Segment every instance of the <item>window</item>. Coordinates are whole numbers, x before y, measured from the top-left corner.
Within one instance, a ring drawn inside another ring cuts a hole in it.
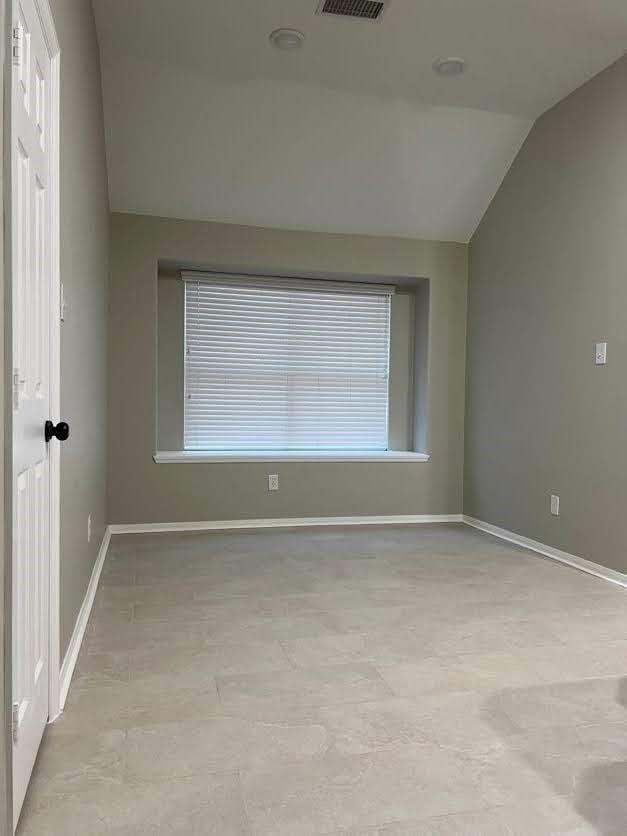
[[[184,445],[186,450],[229,451],[353,450],[382,451],[388,448],[388,397],[391,287],[322,281],[240,278],[184,273],[185,287],[185,392]]]

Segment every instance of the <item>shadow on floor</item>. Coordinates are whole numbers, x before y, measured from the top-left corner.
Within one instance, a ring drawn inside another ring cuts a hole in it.
[[[576,797],[576,807],[579,813],[595,826],[603,836],[623,836],[627,831],[627,760],[598,764],[584,770],[581,776]],[[616,703],[627,709],[627,676],[618,681],[616,692]],[[627,736],[622,736],[623,748],[627,751]],[[621,733],[620,728],[616,728],[617,734]]]
[[[624,836],[627,831],[627,762],[623,761],[595,766],[584,770],[580,775],[575,801],[575,807],[578,813],[591,823],[602,836]]]
[[[576,813],[587,821],[599,836],[627,836],[627,677],[583,680],[504,690],[494,694],[486,704],[486,719],[503,737],[508,749],[533,769],[556,794],[569,802]]]

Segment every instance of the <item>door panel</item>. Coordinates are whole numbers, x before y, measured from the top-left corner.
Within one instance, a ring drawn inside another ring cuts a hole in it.
[[[17,822],[49,712],[49,583],[50,561],[50,468],[48,448],[44,438],[44,423],[50,415],[51,219],[48,195],[49,174],[50,78],[51,64],[35,0],[15,0],[13,17],[18,55],[14,57],[12,80],[12,136],[13,352],[13,509],[13,701],[14,721],[13,750],[14,818]]]

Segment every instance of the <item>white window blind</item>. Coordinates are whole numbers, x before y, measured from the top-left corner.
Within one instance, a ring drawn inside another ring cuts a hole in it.
[[[222,451],[345,450],[386,450],[388,445],[388,396],[391,287],[320,281],[242,278],[184,273],[185,293],[185,449]]]

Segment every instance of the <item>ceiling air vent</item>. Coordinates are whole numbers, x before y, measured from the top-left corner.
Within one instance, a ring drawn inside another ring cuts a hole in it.
[[[317,9],[317,14],[341,16],[374,21],[378,21],[381,17],[385,8],[389,4],[389,0],[321,0]]]

